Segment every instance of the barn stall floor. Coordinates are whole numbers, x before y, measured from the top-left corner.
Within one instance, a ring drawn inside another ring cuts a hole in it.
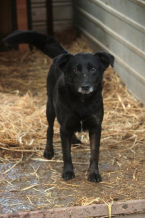
[[[103,180],[101,183],[94,184],[87,181],[87,170],[89,165],[90,151],[89,146],[88,133],[79,133],[78,137],[82,140],[83,144],[76,146],[72,146],[72,155],[76,176],[73,180],[65,181],[61,178],[61,174],[63,165],[61,148],[59,134],[59,125],[55,120],[54,135],[54,142],[55,156],[53,160],[49,161],[43,158],[43,151],[45,146],[46,140],[47,121],[45,116],[46,92],[46,79],[51,60],[40,52],[34,49],[33,51],[25,52],[12,51],[0,55],[0,213],[8,213],[44,209],[82,205],[97,204],[106,202],[107,204],[116,201],[123,201],[133,199],[140,199],[145,198],[145,182],[144,178],[145,174],[145,142],[144,138],[145,132],[145,109],[141,103],[136,101],[129,93],[113,69],[109,68],[104,75],[103,90],[105,115],[102,127],[102,135],[100,153],[100,170]],[[65,46],[71,53],[83,52],[91,52],[87,40],[83,37],[76,39],[72,33],[67,39],[71,43]]]

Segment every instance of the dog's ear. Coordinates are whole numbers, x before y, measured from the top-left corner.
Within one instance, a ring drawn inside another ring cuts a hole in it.
[[[109,53],[105,52],[98,52],[94,54],[95,56],[99,57],[99,58],[101,61],[103,68],[103,70],[106,70],[109,66],[110,64],[113,68],[115,58],[114,57],[114,56]]]
[[[57,67],[63,72],[64,69],[70,58],[74,56],[73,55],[69,53],[65,54],[62,54],[53,59],[53,64]]]

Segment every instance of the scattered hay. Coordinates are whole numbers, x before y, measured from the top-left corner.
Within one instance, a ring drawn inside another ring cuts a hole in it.
[[[145,160],[145,149],[144,145],[145,141],[145,109],[142,103],[137,101],[129,92],[112,68],[108,68],[104,75],[103,86],[104,107],[105,113],[102,129],[100,160],[100,166],[103,182],[99,184],[90,183],[86,181],[87,173],[87,165],[89,165],[89,142],[88,133],[79,133],[78,137],[82,138],[83,144],[76,147],[72,147],[73,162],[76,167],[76,179],[66,182],[61,179],[62,163],[62,155],[59,134],[59,124],[55,120],[54,135],[55,158],[51,161],[45,160],[42,156],[46,141],[47,120],[45,115],[46,111],[46,77],[52,60],[35,49],[25,53],[14,51],[0,54],[0,155],[1,169],[0,182],[0,194],[7,190],[6,198],[13,199],[15,192],[16,202],[9,202],[10,212],[22,211],[65,206],[86,205],[107,202],[108,205],[115,201],[121,200],[138,199],[145,197],[145,185],[144,176],[145,168],[144,164]],[[70,44],[64,45],[71,53],[84,52],[92,52],[85,37],[78,38],[73,34],[75,41]],[[27,205],[27,208],[20,207],[20,205]],[[4,200],[1,204],[5,207]]]

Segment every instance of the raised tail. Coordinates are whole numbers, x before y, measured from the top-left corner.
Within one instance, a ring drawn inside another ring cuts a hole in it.
[[[35,46],[36,47],[40,50],[45,54],[53,59],[54,58],[61,54],[65,54],[68,53],[60,44],[54,37],[49,36],[42,33],[39,33],[35,31],[31,30],[27,30],[23,31],[16,31],[11,34],[2,40],[7,44],[10,45],[15,45],[23,43],[28,43]]]

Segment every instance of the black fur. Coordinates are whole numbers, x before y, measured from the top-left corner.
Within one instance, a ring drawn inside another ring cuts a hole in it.
[[[53,58],[61,54],[68,53],[60,44],[54,37],[48,36],[42,33],[37,33],[36,31],[30,30],[29,31],[25,30],[26,31],[16,31],[11,34],[7,37],[2,40],[9,45],[16,45],[22,43],[28,43],[35,46],[39,49],[45,54],[52,58]]]
[[[91,155],[90,162],[90,166],[88,172],[88,181],[95,182],[100,182],[101,178],[98,167],[101,130],[101,125],[103,118],[103,112],[102,83],[103,73],[110,64],[113,68],[114,58],[111,54],[104,52],[97,52],[96,54],[86,53],[80,53],[73,55],[64,50],[62,46],[52,37],[32,31],[20,31],[12,34],[4,40],[7,43],[12,45],[20,43],[30,43],[52,58],[54,58],[53,63],[50,69],[47,80],[47,91],[48,95],[47,108],[47,118],[49,125],[47,132],[47,142],[43,157],[50,159],[54,156],[53,143],[53,127],[55,116],[60,124],[60,131],[63,155],[64,165],[62,176],[66,181],[75,177],[71,156],[71,143],[81,143],[74,134],[76,131],[89,131]]]

